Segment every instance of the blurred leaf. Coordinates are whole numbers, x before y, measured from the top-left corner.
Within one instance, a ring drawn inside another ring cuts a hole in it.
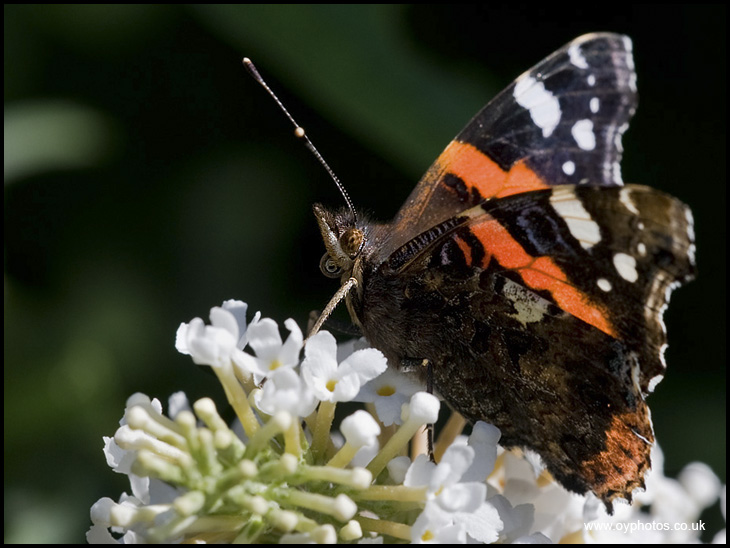
[[[4,129],[4,180],[6,185],[16,180],[46,171],[87,167],[103,162],[108,159],[114,148],[114,126],[107,117],[92,108],[63,101],[13,103],[5,108]]]

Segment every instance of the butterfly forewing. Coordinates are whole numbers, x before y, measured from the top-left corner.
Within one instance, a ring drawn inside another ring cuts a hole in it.
[[[584,184],[611,186],[622,184],[620,169],[621,137],[634,113],[638,99],[630,38],[616,34],[596,33],[577,38],[526,72],[485,106],[446,148],[413,191],[394,221],[390,240],[379,255],[383,259],[397,247],[453,215],[485,200],[565,184]]]

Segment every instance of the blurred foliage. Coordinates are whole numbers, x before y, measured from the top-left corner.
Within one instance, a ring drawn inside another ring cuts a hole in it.
[[[607,13],[606,5],[578,9],[492,4],[481,6],[386,5],[322,6],[4,5],[5,111],[5,542],[83,542],[90,505],[103,495],[115,498],[128,487],[107,469],[101,452],[103,435],[113,435],[127,397],[137,390],[165,400],[171,392],[184,389],[192,401],[206,394],[223,401],[216,381],[173,350],[175,328],[228,298],[239,298],[281,323],[289,315],[305,326],[308,312],[323,306],[336,288],[317,271],[323,248],[309,209],[314,200],[336,205],[341,200],[325,173],[293,137],[287,121],[239,65],[243,54],[252,58],[340,176],[357,204],[384,219],[391,217],[429,163],[477,110],[511,79],[575,36],[598,29],[624,32],[633,37],[642,102],[625,141],[624,178],[671,192],[691,205],[697,221],[699,280],[676,293],[666,318],[670,337],[669,374],[651,399],[655,425],[671,475],[692,459],[706,461],[725,479],[725,6],[627,7]]]

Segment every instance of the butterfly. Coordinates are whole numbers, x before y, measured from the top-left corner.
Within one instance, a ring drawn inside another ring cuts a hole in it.
[[[674,197],[645,186],[623,184],[621,173],[622,138],[638,103],[631,39],[613,33],[594,33],[578,37],[517,78],[478,113],[435,160],[391,223],[375,223],[357,214],[352,207],[332,211],[317,203],[314,210],[327,251],[320,264],[323,274],[343,280],[338,299],[344,297],[352,321],[392,365],[413,371],[412,364],[429,364],[415,371],[456,411],[470,421],[485,420],[501,429],[503,447],[524,447],[539,454],[548,471],[567,489],[578,493],[593,492],[611,512],[614,498],[632,499],[632,490],[643,488],[654,436],[646,398],[665,374],[666,331],[662,317],[673,289],[695,277],[693,218],[690,209]]]

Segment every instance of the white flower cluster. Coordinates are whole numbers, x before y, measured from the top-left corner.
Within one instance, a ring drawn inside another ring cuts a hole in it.
[[[399,373],[388,368],[382,353],[359,342],[338,347],[330,333],[320,332],[304,343],[302,332],[292,319],[284,322],[290,334],[283,342],[276,323],[257,314],[247,328],[245,302],[228,301],[210,311],[210,326],[198,318],[180,326],[175,347],[198,364],[212,366],[238,419],[230,426],[220,417],[212,400],[203,397],[190,407],[183,393],[172,396],[166,417],[159,402],[138,393],[129,399],[121,425],[113,438],[105,438],[105,456],[112,469],[129,477],[132,494],[123,494],[118,502],[106,497],[93,504],[88,541],[94,543],[202,542],[285,543],[415,543],[684,542],[697,541],[701,532],[693,528],[703,509],[715,502],[722,488],[716,476],[704,465],[690,464],[676,481],[662,475],[660,451],[654,453],[654,469],[647,478],[647,492],[637,495],[635,506],[619,505],[614,516],[608,516],[596,497],[571,494],[550,479],[535,456],[506,452],[498,447],[499,429],[479,421],[467,437],[460,434],[464,421],[455,415],[442,430],[434,450],[438,464],[422,454],[411,460],[406,454],[412,439],[438,418],[439,400]],[[341,420],[333,432],[336,405],[341,402],[364,402],[367,410],[356,410]],[[651,525],[669,522],[670,530]]]

